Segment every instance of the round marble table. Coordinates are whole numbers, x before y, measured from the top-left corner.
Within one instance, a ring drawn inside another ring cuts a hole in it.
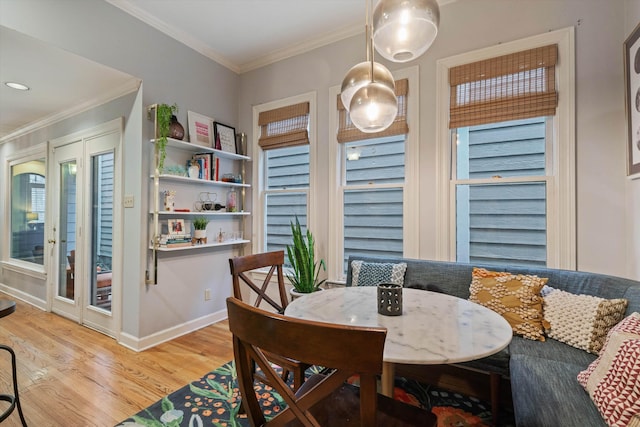
[[[446,364],[464,362],[488,356],[505,348],[511,341],[512,329],[505,319],[493,311],[475,303],[449,295],[416,289],[403,288],[403,314],[399,316],[388,316],[377,314],[377,287],[341,287],[308,294],[293,301],[285,310],[285,315],[293,317],[339,324],[361,326],[381,326],[387,329],[383,359],[382,392],[388,396],[392,395],[395,363],[408,364]]]

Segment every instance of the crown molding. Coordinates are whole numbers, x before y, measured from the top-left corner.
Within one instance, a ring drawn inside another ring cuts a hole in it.
[[[96,97],[76,105],[68,109],[46,116],[41,119],[19,128],[12,132],[0,138],[0,145],[21,136],[46,127],[94,108],[135,91],[141,86],[141,80],[133,78],[118,87],[103,93]]]

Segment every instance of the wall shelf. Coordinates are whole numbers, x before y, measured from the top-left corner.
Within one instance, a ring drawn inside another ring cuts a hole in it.
[[[230,240],[230,241],[202,244],[173,248],[168,248],[160,246],[157,249],[157,251],[162,252],[172,252],[190,250],[204,249],[207,248],[220,247],[238,245],[245,244],[251,242],[248,240]],[[153,250],[153,247],[148,248]]]
[[[162,180],[172,181],[177,182],[182,182],[192,184],[206,185],[215,186],[249,188],[252,186],[250,184],[238,183],[222,181],[204,180],[206,179],[193,178],[176,175],[162,174],[158,176]],[[153,176],[150,177],[153,178]]]
[[[160,211],[157,213],[161,216],[186,216],[184,217],[193,216],[238,216],[251,215],[251,213],[243,211],[237,212],[230,212],[222,211],[224,212],[208,211],[191,211],[187,212],[171,211]],[[150,212],[150,214],[154,214],[154,212]]]
[[[221,158],[224,158],[232,160],[242,160],[249,161],[252,159],[250,157],[243,155],[231,153],[195,144],[185,141],[175,139],[171,138],[167,138],[167,147],[179,149],[188,151],[194,153],[212,153]],[[151,139],[150,142],[155,143],[156,139]]]

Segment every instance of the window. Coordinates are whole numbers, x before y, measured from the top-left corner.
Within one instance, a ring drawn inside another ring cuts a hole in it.
[[[447,251],[449,259],[473,264],[543,266],[562,268],[575,268],[575,222],[573,108],[573,49],[573,29],[568,29],[440,61],[438,65],[439,91],[447,91],[448,105],[439,104],[449,112],[446,121],[451,133],[442,139],[447,148],[439,150],[442,164],[449,166],[440,199],[447,215],[439,217],[449,225],[440,228],[440,253]]]
[[[396,81],[396,95],[398,99],[399,111],[395,121],[386,131],[374,134],[366,134],[359,131],[350,123],[348,115],[342,104],[336,87],[332,92],[337,98],[337,134],[332,155],[337,159],[335,175],[337,188],[330,220],[330,246],[337,249],[331,256],[328,265],[331,279],[345,280],[348,258],[352,256],[417,257],[418,238],[417,155],[418,122],[417,117],[417,97],[409,97],[410,90],[417,94],[417,66],[393,73],[398,77]]]
[[[44,232],[45,210],[45,159],[39,159],[17,163],[11,165],[11,207],[10,222],[11,226],[10,257],[13,259],[35,263],[40,265],[44,265]]]
[[[394,137],[370,139],[343,144],[344,174],[344,184],[341,189],[343,197],[343,236],[344,264],[343,273],[346,273],[348,257],[354,255],[403,257],[403,199],[405,176],[405,135],[398,135]]]
[[[315,95],[308,94],[259,106],[254,109],[256,122],[259,127],[258,145],[260,149],[258,168],[253,170],[259,177],[259,198],[254,200],[254,206],[258,207],[254,216],[254,223],[259,233],[254,252],[285,250],[292,240],[290,225],[297,216],[304,229],[309,226],[310,192],[312,185],[311,163],[313,152],[311,143],[314,133],[310,132],[312,111],[315,107]]]

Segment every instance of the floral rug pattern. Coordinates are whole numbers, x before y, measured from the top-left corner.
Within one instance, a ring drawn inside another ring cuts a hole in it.
[[[248,427],[249,423],[245,414],[241,413],[240,394],[237,382],[234,362],[231,361],[184,387],[168,395],[152,405],[120,423],[115,427]],[[411,380],[397,377],[393,397],[404,402],[432,410],[438,417],[438,425],[469,427],[478,427],[490,424],[491,414],[489,405],[477,399],[450,392]],[[279,395],[268,386],[256,383],[256,392],[266,417],[273,416],[282,410],[286,405]],[[514,425],[511,413],[500,414],[506,420],[499,425],[510,426]],[[307,375],[314,373],[319,368],[313,367],[307,371]]]

